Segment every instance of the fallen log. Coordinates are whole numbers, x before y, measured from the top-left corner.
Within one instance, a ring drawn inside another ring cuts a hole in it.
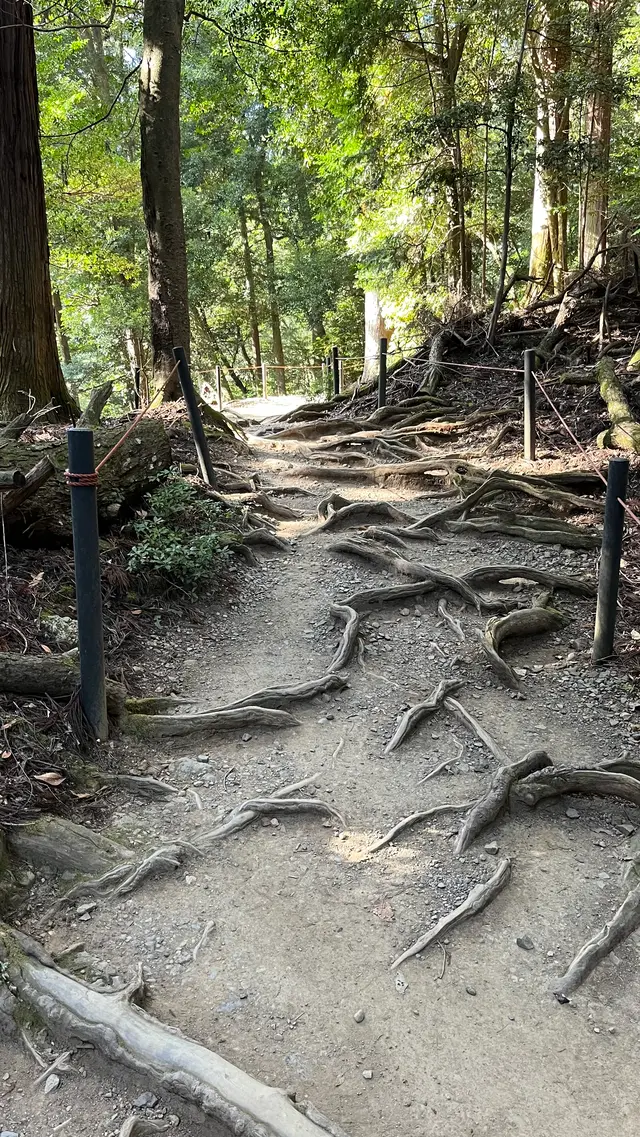
[[[465,819],[454,846],[454,855],[460,856],[484,829],[496,819],[503,808],[507,805],[511,788],[515,782],[537,770],[542,770],[551,764],[548,754],[541,749],[529,753],[521,760],[499,767],[494,774],[487,790],[480,800],[476,802]]]
[[[0,491],[8,490],[24,486],[26,481],[25,475],[19,469],[8,469],[4,470],[0,470]]]
[[[3,493],[2,498],[2,509],[3,515],[6,519],[17,510],[43,486],[45,482],[55,474],[55,468],[49,458],[45,457],[38,462],[23,478],[22,482],[14,483],[14,487]],[[4,472],[0,470],[0,477]],[[11,471],[12,475],[17,472]]]
[[[0,923],[0,955],[14,994],[52,1033],[93,1045],[101,1053],[143,1075],[145,1083],[152,1082],[160,1092],[176,1094],[199,1108],[214,1124],[221,1134],[241,1134],[245,1137],[326,1137],[331,1129],[321,1128],[296,1107],[286,1093],[266,1086],[215,1053],[178,1032],[174,1027],[168,1028],[132,1002],[143,993],[142,968],[134,982],[117,994],[103,993],[58,970],[52,957],[32,939]]]
[[[48,696],[53,699],[70,699],[78,689],[80,681],[80,673],[77,661],[66,655],[21,655],[16,653],[0,652],[0,693],[19,696]],[[120,684],[107,679],[107,704],[110,715],[119,719],[123,714],[126,694],[124,687]]]
[[[22,441],[7,443],[0,451],[0,468],[28,467],[33,468],[45,458],[54,466],[54,473],[26,500],[6,520],[13,539],[27,526],[31,537],[46,534],[49,539],[69,540],[71,534],[70,493],[63,474],[67,466],[66,437],[58,436],[52,441],[26,443]],[[171,447],[164,427],[158,419],[147,418],[141,421],[100,472],[98,484],[98,513],[103,526],[113,522],[125,507],[135,503],[154,485],[159,473],[171,465]],[[100,461],[122,437],[124,430],[122,425],[95,431],[96,461]]]
[[[509,881],[511,873],[511,861],[505,857],[500,862],[495,872],[489,880],[474,887],[463,902],[452,912],[441,918],[435,926],[401,954],[391,965],[392,970],[397,968],[406,960],[419,953],[457,925],[482,911],[503,889]]]

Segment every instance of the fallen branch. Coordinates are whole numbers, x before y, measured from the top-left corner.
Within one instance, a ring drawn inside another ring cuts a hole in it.
[[[551,764],[547,753],[541,749],[529,753],[522,759],[511,764],[499,767],[493,775],[489,788],[480,800],[476,802],[465,819],[464,823],[458,834],[454,848],[454,855],[460,856],[484,829],[495,820],[508,801],[511,788],[515,782],[537,770],[543,769]]]
[[[52,958],[34,941],[2,924],[0,928],[0,952],[8,979],[19,1000],[27,1006],[46,1027],[94,1046],[105,1056],[132,1069],[154,1083],[161,1092],[171,1092],[196,1105],[225,1134],[241,1134],[245,1137],[327,1137],[327,1133],[297,1108],[285,1093],[262,1084],[214,1052],[163,1024],[134,1004],[132,999],[144,982],[137,982],[119,994],[103,993],[58,970]]]
[[[399,833],[425,819],[448,812],[454,812],[466,810],[473,806],[475,802],[464,802],[466,803],[437,805],[426,810],[418,811],[402,819],[381,838],[376,841],[367,849],[367,853],[374,853],[392,841]]]
[[[569,994],[576,990],[602,960],[620,943],[640,927],[640,884],[630,891],[611,919],[587,941],[574,958],[566,972],[554,985],[553,991],[562,1002],[566,1001]]]
[[[441,918],[435,926],[412,945],[393,962],[391,969],[395,969],[408,959],[422,951],[454,927],[483,910],[503,889],[509,881],[511,872],[511,861],[505,857],[500,862],[495,872],[489,880],[474,887],[463,902],[452,912]]]
[[[557,610],[541,604],[534,604],[531,608],[517,609],[500,618],[490,618],[484,633],[478,632],[482,648],[496,673],[505,684],[513,690],[520,691],[522,687],[514,670],[500,655],[501,645],[507,638],[529,636],[555,630],[563,626],[566,622],[564,615]]]
[[[55,472],[55,467],[48,457],[44,457],[33,467],[27,472],[22,484],[18,484],[2,494],[2,513],[5,518],[17,510],[20,506],[37,492],[40,488]]]
[[[443,703],[446,697],[459,689],[462,685],[462,680],[443,679],[434,689],[426,699],[407,710],[401,719],[392,738],[385,748],[385,754],[391,753],[400,745],[409,734],[413,732],[422,719],[434,713]]]

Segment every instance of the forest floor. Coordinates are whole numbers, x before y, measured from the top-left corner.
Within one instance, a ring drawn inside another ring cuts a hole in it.
[[[141,960],[149,982],[147,1009],[265,1081],[310,1099],[352,1137],[525,1137],[631,1137],[637,1133],[636,1061],[640,1032],[640,938],[633,935],[603,962],[567,1006],[558,1004],[549,989],[583,942],[608,919],[624,895],[621,880],[630,827],[640,826],[640,810],[610,799],[564,798],[507,813],[461,858],[451,854],[452,816],[414,827],[378,853],[366,853],[370,841],[416,808],[477,797],[497,763],[487,750],[441,709],[390,756],[383,753],[401,710],[424,697],[443,676],[463,679],[459,698],[515,760],[534,747],[547,748],[555,762],[586,765],[634,751],[640,738],[634,679],[621,661],[594,671],[589,658],[595,602],[561,594],[558,605],[571,619],[564,630],[508,646],[506,657],[526,671],[523,699],[498,685],[475,638],[485,619],[449,600],[466,633],[462,644],[437,617],[438,591],[418,602],[385,606],[363,620],[364,656],[349,668],[349,688],[296,707],[297,728],[147,744],[115,738],[108,759],[124,770],[145,770],[191,792],[162,803],[118,797],[107,831],[133,846],[192,836],[232,805],[315,773],[316,794],[345,814],[345,829],[310,815],[265,817],[173,874],[146,881],[130,898],[59,914],[47,924],[46,947],[55,952],[80,939],[106,978],[126,978]],[[381,585],[381,572],[329,552],[334,533],[314,533],[316,503],[334,486],[304,481],[316,495],[286,498],[306,515],[277,528],[292,543],[289,552],[269,552],[256,568],[243,569],[237,591],[216,602],[201,602],[198,621],[159,619],[157,636],[141,661],[147,693],[179,693],[211,705],[263,686],[322,675],[339,638],[328,605],[359,588]],[[0,1128],[29,1137],[112,1137],[134,1105],[146,1117],[174,1116],[184,1137],[214,1130],[176,1099],[157,1100],[153,1086],[78,1051],[53,1094],[31,1085],[39,1070],[26,1053],[4,1042],[0,1067]],[[420,550],[414,558],[456,572],[491,563],[528,564],[572,574],[594,574],[596,555],[497,537],[458,535]],[[395,957],[496,867],[492,841],[514,863],[511,883],[485,912],[395,972],[388,970]],[[300,483],[292,468],[302,461],[298,444],[251,439],[252,452],[237,469],[260,473],[272,484]],[[442,503],[418,500],[418,489],[388,481],[384,488],[349,482],[349,498],[391,501],[419,517]],[[51,899],[52,880],[38,878],[18,919],[22,928],[44,938],[39,916]],[[424,785],[421,780],[435,764],[460,752],[460,761]],[[209,921],[215,925],[194,961],[193,950]],[[531,938],[532,951],[517,946],[521,937]]]

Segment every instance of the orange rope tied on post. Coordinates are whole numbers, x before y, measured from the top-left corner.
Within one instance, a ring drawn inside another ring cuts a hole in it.
[[[162,397],[178,368],[178,364],[176,363],[163,386],[148,404],[135,418],[129,427],[118,441],[97,465],[95,473],[85,474],[75,474],[65,469],[65,479],[68,486],[96,486],[98,482],[98,476],[101,469],[123,444],[139,423],[152,408],[155,402]]]

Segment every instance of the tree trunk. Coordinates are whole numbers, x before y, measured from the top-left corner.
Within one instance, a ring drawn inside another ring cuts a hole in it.
[[[610,143],[611,139],[612,77],[614,33],[614,0],[589,0],[591,23],[593,30],[593,53],[591,68],[594,79],[593,88],[587,99],[585,131],[586,131],[588,155],[586,176],[582,196],[582,214],[580,222],[580,264],[584,264],[597,252],[599,244],[603,256],[600,264],[604,265],[606,246],[606,229],[608,217]]]
[[[286,394],[285,361],[282,339],[279,303],[278,299],[275,268],[273,234],[265,200],[263,179],[262,164],[258,164],[255,174],[255,189],[261,226],[263,231],[265,250],[267,286],[271,319],[273,352],[276,363],[276,387],[279,394]]]
[[[56,289],[53,293],[53,297],[54,319],[64,363],[69,364],[72,360],[68,338],[64,329],[62,314],[62,305],[59,291]]]
[[[538,95],[536,139],[536,156],[529,275],[535,279],[529,290],[528,301],[532,301],[545,293],[563,290],[567,267],[567,215],[568,193],[566,174],[566,153],[569,140],[570,99],[568,93],[568,75],[571,58],[571,22],[567,0],[546,0],[540,24],[531,34],[531,54]]]
[[[67,541],[71,533],[70,496],[64,475],[68,460],[66,438],[60,437],[53,442],[27,443],[21,440],[4,444],[0,452],[0,468],[32,469],[41,458],[48,457],[55,467],[56,473],[19,509],[6,518],[7,531],[17,542],[27,529],[29,542],[42,537],[46,543]],[[151,488],[160,471],[171,465],[171,447],[166,433],[160,421],[147,418],[141,422],[100,472],[98,484],[98,510],[101,523],[105,526],[119,519],[122,508],[139,501],[145,492]],[[122,427],[115,427],[95,431],[96,460],[100,461],[122,436]]]
[[[179,116],[182,26],[184,17],[184,0],[145,0],[143,24],[144,46],[140,77],[141,169],[143,207],[147,236],[149,271],[148,279],[154,375],[156,391],[161,390],[174,366],[173,347],[181,345],[189,358],[190,342],[186,248],[180,181],[180,125]],[[163,394],[166,399],[179,397],[180,389],[176,374]]]
[[[238,211],[239,215],[240,229],[243,247],[243,255],[247,292],[247,304],[256,368],[260,370],[262,359],[255,280],[251,250],[249,239],[245,206],[242,201]]]
[[[30,395],[38,409],[54,400],[57,418],[67,421],[75,408],[65,386],[58,358],[51,291],[44,187],[39,142],[39,114],[32,9],[24,0],[4,0],[0,12],[0,418],[11,418],[27,408]]]
[[[365,335],[364,352],[365,356],[361,382],[369,382],[377,378],[379,366],[379,344],[380,338],[385,337],[390,340],[393,331],[386,324],[382,311],[379,295],[373,291],[366,291],[364,298],[364,326]]]
[[[102,103],[106,105],[110,100],[110,79],[104,51],[104,42],[102,30],[99,26],[93,25],[86,28],[87,36],[86,48],[92,71],[93,81]]]

